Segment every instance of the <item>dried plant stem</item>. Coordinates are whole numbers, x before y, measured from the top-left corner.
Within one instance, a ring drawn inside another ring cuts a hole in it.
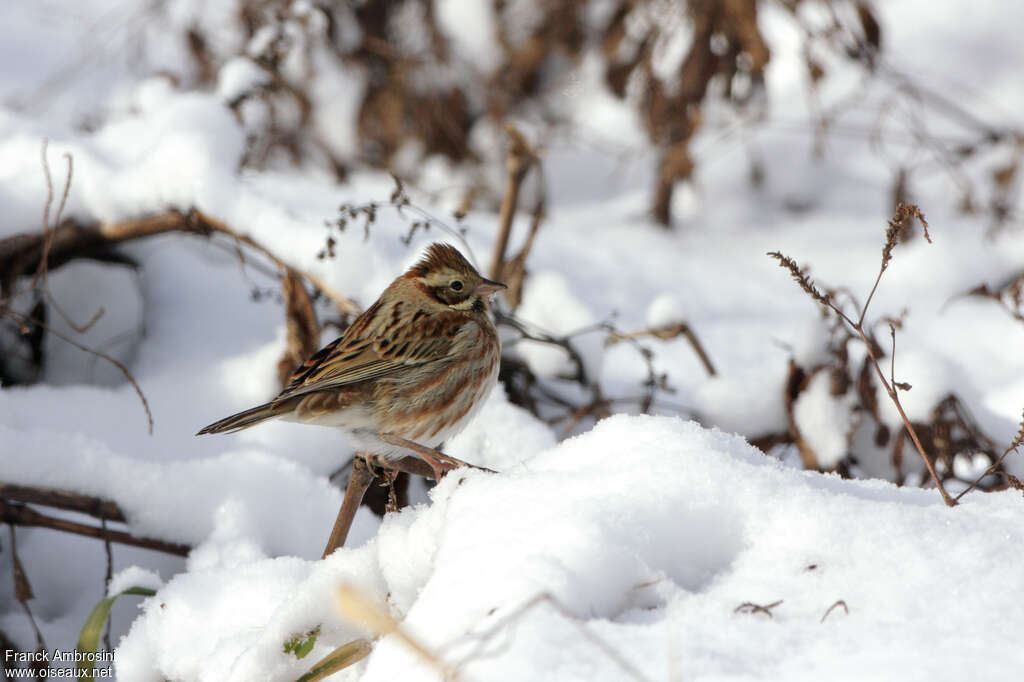
[[[918,206],[900,203],[889,221],[878,275],[857,320],[853,320],[833,302],[831,295],[823,294],[797,263],[779,252],[768,252],[769,256],[779,261],[780,266],[788,270],[796,282],[809,296],[843,320],[861,339],[871,360],[875,373],[896,408],[908,434],[926,467],[944,502],[949,506],[956,506],[957,502],[946,491],[911,422],[905,413],[896,391],[894,376],[891,382],[885,377],[873,342],[864,331],[864,322],[868,307],[890,262],[901,231],[909,222],[911,218],[916,218],[921,222],[925,237],[930,244],[931,238],[927,231],[928,225]],[[892,328],[893,342],[895,347],[895,332]]]
[[[931,461],[927,455],[914,427],[905,413],[895,389],[886,379],[881,369],[879,361],[872,344],[859,324],[853,327],[862,340],[871,359],[876,374],[896,408],[904,425],[940,494],[947,506],[957,506],[957,501],[948,494]]]
[[[446,682],[457,679],[457,671],[447,664],[418,638],[409,632],[398,623],[382,605],[367,597],[360,591],[351,585],[343,584],[338,590],[336,601],[338,609],[346,619],[369,629],[378,637],[392,635],[414,652],[435,669]]]
[[[510,145],[506,162],[507,180],[506,192],[501,203],[499,218],[499,230],[487,277],[501,281],[510,234],[522,183],[535,157],[524,136],[512,126],[506,126],[509,137]]]
[[[1000,465],[1010,453],[1018,450],[1024,443],[1024,414],[1022,414],[1018,432],[1011,443],[1002,453],[996,461],[994,462],[980,475],[963,491],[956,496],[957,501],[969,492],[977,487],[984,478],[994,472],[996,468]]]

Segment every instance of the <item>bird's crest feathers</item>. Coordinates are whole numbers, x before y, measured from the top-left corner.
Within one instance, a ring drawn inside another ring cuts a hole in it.
[[[429,246],[423,258],[408,271],[415,277],[424,277],[431,273],[441,270],[446,267],[463,272],[476,273],[476,269],[469,262],[454,246],[444,243],[434,243]]]

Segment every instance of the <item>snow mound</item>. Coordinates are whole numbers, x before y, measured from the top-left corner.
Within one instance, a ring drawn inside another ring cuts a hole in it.
[[[333,608],[337,587],[346,582],[382,605],[425,645],[472,680],[534,680],[713,679],[950,679],[968,674],[980,680],[1024,662],[1014,637],[1024,620],[1010,598],[1023,587],[1024,535],[1021,497],[1015,492],[973,496],[957,509],[947,509],[933,491],[897,488],[889,483],[857,481],[786,468],[738,438],[673,418],[615,416],[580,436],[540,452],[506,473],[456,472],[431,490],[432,501],[386,517],[376,538],[359,548],[340,550],[324,562],[285,557],[193,570],[173,577],[150,599],[117,650],[116,667],[121,680],[292,680],[335,647],[366,633],[343,621]],[[336,676],[336,680],[439,680],[440,673],[388,635],[366,660]],[[311,656],[301,661],[282,651],[283,642],[319,627],[320,635]],[[771,607],[771,614],[734,612],[746,602]]]

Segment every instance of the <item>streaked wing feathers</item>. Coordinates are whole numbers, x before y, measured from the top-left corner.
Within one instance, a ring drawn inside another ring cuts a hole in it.
[[[433,324],[406,325],[393,329],[377,324],[375,319],[357,319],[344,335],[315,353],[293,375],[291,381],[276,400],[298,396],[389,376],[419,366],[448,359],[453,343],[454,332],[466,322],[464,316],[443,312]],[[379,313],[371,309],[367,313]]]

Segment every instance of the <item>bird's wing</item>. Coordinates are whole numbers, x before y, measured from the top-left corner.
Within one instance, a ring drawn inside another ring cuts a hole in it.
[[[372,324],[372,320],[364,321],[362,316],[354,322],[343,336],[318,351],[293,373],[291,382],[274,401],[320,391],[329,390],[356,383],[394,375],[415,367],[449,359],[454,341],[453,325],[460,326],[466,321],[462,316],[450,312],[429,316],[437,319],[423,320],[418,324],[392,330]],[[363,315],[371,313],[372,308]]]

